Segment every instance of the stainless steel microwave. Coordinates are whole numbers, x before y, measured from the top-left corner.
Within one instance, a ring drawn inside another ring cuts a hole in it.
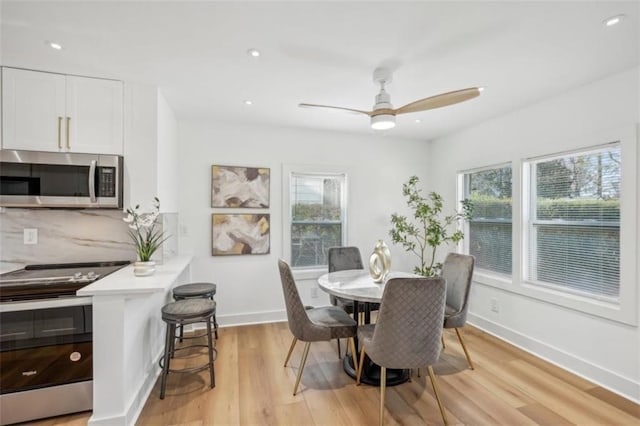
[[[0,206],[29,208],[38,207],[81,208],[122,208],[123,178],[123,157],[115,155],[43,152],[10,150],[0,150]]]

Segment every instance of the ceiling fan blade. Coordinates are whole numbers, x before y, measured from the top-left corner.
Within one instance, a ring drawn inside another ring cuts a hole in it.
[[[324,105],[312,104],[305,103],[301,103],[300,102],[299,107],[308,108],[324,108],[338,110],[355,113],[359,113],[364,114],[370,116],[372,112],[359,110],[350,108],[341,107]]]
[[[403,106],[395,110],[396,114],[401,114],[421,111],[443,107],[465,101],[479,96],[480,90],[476,87],[469,88],[445,93],[422,99]]]

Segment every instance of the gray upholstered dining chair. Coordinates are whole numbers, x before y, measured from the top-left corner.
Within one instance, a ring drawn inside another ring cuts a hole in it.
[[[475,261],[474,256],[455,253],[449,253],[446,258],[443,265],[441,276],[446,279],[447,285],[447,292],[444,321],[444,328],[454,328],[466,357],[469,366],[473,371],[474,367],[467,348],[464,342],[460,329],[465,325],[468,311],[468,302]]]
[[[443,277],[419,278],[393,278],[386,283],[376,324],[358,326],[358,336],[361,347],[359,367],[357,373],[357,384],[360,384],[365,351],[372,361],[381,367],[380,380],[381,399],[380,404],[380,425],[383,425],[387,368],[404,369],[427,367],[436,398],[445,424],[447,420],[444,408],[440,399],[438,388],[432,366],[439,358],[441,347],[442,321],[445,309],[446,283]]]
[[[303,304],[298,293],[297,287],[289,266],[284,260],[280,259],[278,263],[284,296],[289,328],[294,337],[293,341],[285,362],[285,366],[298,339],[306,343],[293,392],[294,396],[297,391],[310,347],[311,342],[323,341],[348,337],[351,348],[354,365],[357,365],[354,337],[357,331],[357,324],[346,312],[339,308],[332,306],[306,309]]]
[[[356,247],[331,247],[328,251],[328,266],[329,272],[354,269],[364,269],[359,249]],[[330,295],[330,301],[333,306],[337,306],[343,309],[349,314],[353,314],[353,301],[351,300]],[[284,363],[285,367],[294,348],[298,340],[294,336],[289,351]],[[337,345],[338,359],[341,359],[341,352],[340,339],[336,339]],[[312,309],[312,306],[305,306],[305,309]],[[363,312],[364,304],[361,304],[362,308],[359,312]]]
[[[328,273],[345,270],[364,269],[359,247],[349,246],[344,247],[331,247],[328,251]],[[349,314],[353,314],[353,301],[349,299],[338,297],[331,295],[330,298],[331,305],[337,306],[343,309]],[[372,310],[378,310],[380,305],[376,303],[372,303],[369,308]],[[364,313],[364,303],[360,303],[358,311]]]
[[[331,247],[328,251],[328,273],[345,270],[360,269],[364,269],[359,247]],[[353,314],[353,301],[348,299],[330,295],[330,301],[332,305],[337,306],[343,309],[348,313]]]
[[[328,273],[345,270],[364,269],[360,251],[358,247],[352,246],[346,246],[342,247],[331,247],[328,251]],[[330,301],[332,305],[337,306],[344,310],[349,314],[353,314],[353,300],[330,295]],[[359,312],[364,315],[364,303],[359,303]],[[340,357],[341,353],[340,342],[338,338],[338,356]],[[377,304],[373,308],[377,310]]]

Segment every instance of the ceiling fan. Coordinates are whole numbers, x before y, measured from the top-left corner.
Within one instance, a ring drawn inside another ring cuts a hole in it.
[[[365,114],[371,117],[371,128],[378,130],[385,130],[395,127],[395,119],[396,115],[433,109],[451,105],[477,97],[484,88],[474,87],[448,92],[414,101],[395,110],[390,102],[390,96],[385,90],[385,85],[392,81],[392,76],[389,68],[375,68],[373,75],[373,81],[380,85],[380,91],[375,98],[375,103],[372,111],[366,111],[344,107],[314,104],[304,103],[300,103],[298,107],[328,108],[357,113]]]

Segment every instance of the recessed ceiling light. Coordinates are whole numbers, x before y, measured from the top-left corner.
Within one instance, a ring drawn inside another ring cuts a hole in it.
[[[251,105],[254,103],[250,100],[245,100],[243,101],[245,105]]]
[[[603,21],[606,27],[610,27],[615,25],[619,23],[623,20],[625,16],[624,14],[620,14],[620,15],[613,16]]]
[[[56,50],[61,50],[62,48],[63,47],[59,44],[54,42],[47,42],[48,45],[52,48]]]
[[[247,50],[247,54],[253,57],[257,57],[256,58],[260,56],[260,51],[259,51],[256,49],[252,48]]]
[[[419,119],[415,119],[415,123],[421,123],[421,120]]]
[[[486,89],[483,87],[478,87],[478,91],[481,92],[482,92]]]

